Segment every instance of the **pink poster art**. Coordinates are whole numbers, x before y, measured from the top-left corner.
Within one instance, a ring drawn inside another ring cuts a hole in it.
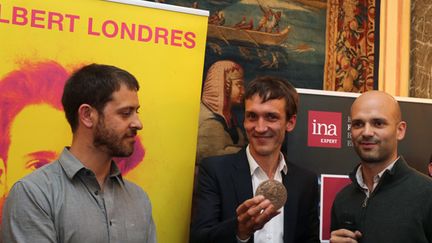
[[[64,84],[73,70],[64,67],[55,61],[47,60],[36,62],[26,61],[21,63],[16,70],[12,70],[0,79],[0,135],[0,219],[4,200],[13,184],[26,175],[50,162],[57,159],[63,148],[71,143],[71,132],[64,117],[63,109],[61,102]],[[144,147],[138,137],[133,155],[127,158],[114,158],[123,174],[125,175],[143,161],[145,153]]]
[[[347,185],[351,183],[351,181],[348,176],[344,175],[335,175],[321,174],[321,199],[320,222],[321,220],[320,237],[321,241],[328,242],[330,238],[331,209],[335,198],[338,192],[344,188]]]

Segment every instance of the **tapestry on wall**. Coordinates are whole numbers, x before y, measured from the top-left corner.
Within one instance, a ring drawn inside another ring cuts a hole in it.
[[[432,55],[429,54],[432,52],[432,47],[430,44],[432,41],[432,36],[430,32],[432,28],[430,24],[430,20],[432,16],[432,12],[430,7],[430,3],[424,1],[412,0],[411,3],[411,32],[410,36],[411,40],[410,47],[410,73],[409,92],[409,96],[421,98],[432,98],[432,75],[431,71],[432,67]]]
[[[378,54],[379,54],[377,41],[379,32],[379,25],[376,17],[379,16],[379,0],[329,0],[327,12],[327,28],[326,59],[324,75],[324,89],[327,90],[351,92],[363,92],[377,88],[378,72]]]

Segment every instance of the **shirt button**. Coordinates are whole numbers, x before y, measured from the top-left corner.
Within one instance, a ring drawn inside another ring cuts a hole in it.
[[[112,221],[110,219],[109,224],[111,227],[112,225]]]
[[[98,195],[99,193],[99,191],[97,189],[94,193],[96,194],[94,195]]]

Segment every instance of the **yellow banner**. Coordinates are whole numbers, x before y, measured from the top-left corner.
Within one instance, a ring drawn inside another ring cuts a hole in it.
[[[88,0],[48,0],[42,1],[20,0],[12,1],[0,0],[0,152],[1,186],[0,193],[5,195],[15,181],[57,157],[63,147],[71,144],[71,133],[61,108],[60,101],[65,79],[76,69],[85,64],[96,63],[114,65],[131,72],[140,82],[139,98],[141,106],[140,117],[143,123],[138,150],[124,166],[125,177],[139,185],[148,193],[152,203],[159,242],[187,242],[188,238],[197,132],[201,85],[207,27],[207,12],[176,7],[167,7],[180,12],[163,9],[166,5],[136,1],[140,6],[122,3]]]

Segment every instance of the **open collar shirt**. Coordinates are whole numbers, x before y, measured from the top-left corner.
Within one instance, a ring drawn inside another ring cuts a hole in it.
[[[356,179],[359,185],[362,189],[364,193],[365,193],[367,198],[369,198],[370,194],[374,191],[383,175],[385,171],[390,170],[391,170],[396,162],[399,158],[399,155],[396,159],[383,170],[381,172],[374,176],[373,180],[373,184],[372,191],[369,190],[364,180],[362,172],[362,165],[361,165],[357,168],[356,175]]]
[[[264,226],[261,230],[257,230],[254,234],[254,243],[266,243],[270,242],[275,243],[283,243],[284,213],[284,209],[283,207],[280,209],[281,213],[276,216],[269,221]],[[250,152],[249,146],[247,146],[246,151],[252,178],[252,184],[254,195],[258,186],[263,182],[269,179],[273,179],[278,181],[282,183],[282,173],[287,174],[288,168],[285,161],[284,157],[281,152],[279,158],[279,163],[275,173],[274,178],[268,178],[267,174],[266,174],[258,164],[253,157]]]

